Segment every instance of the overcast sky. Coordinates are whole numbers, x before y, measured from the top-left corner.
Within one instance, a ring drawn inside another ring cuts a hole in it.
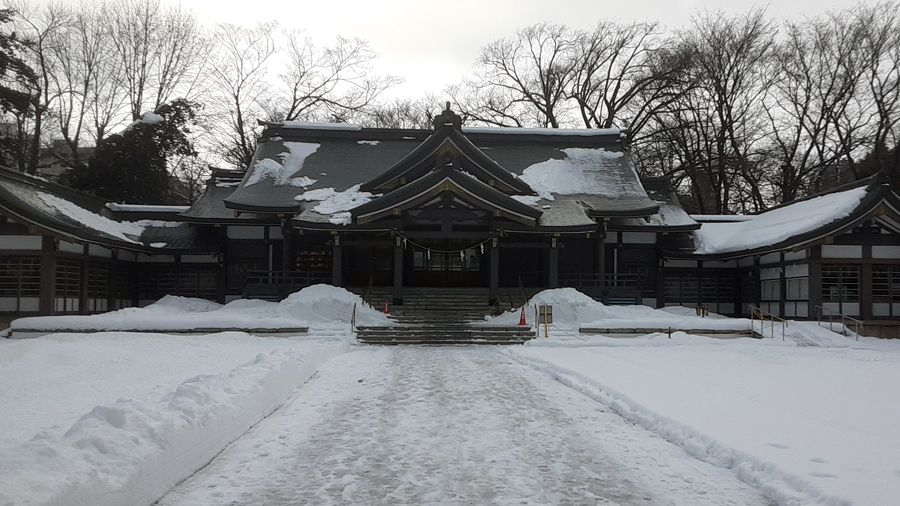
[[[336,35],[366,39],[380,55],[377,66],[380,71],[404,78],[405,83],[392,90],[391,96],[415,98],[426,92],[439,93],[446,85],[455,83],[470,70],[480,47],[495,39],[512,35],[519,28],[546,20],[579,28],[587,28],[602,19],[635,20],[658,20],[670,28],[685,25],[693,14],[703,9],[742,13],[757,5],[768,5],[767,10],[776,19],[799,19],[806,15],[817,15],[832,9],[856,4],[856,0],[780,0],[768,4],[750,0],[528,0],[273,0],[250,2],[239,0],[164,0],[193,10],[204,23],[211,27],[220,22],[251,26],[258,22],[277,20],[281,26],[302,29],[319,45],[329,45]]]

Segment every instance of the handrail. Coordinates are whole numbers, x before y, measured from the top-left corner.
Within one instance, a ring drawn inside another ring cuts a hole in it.
[[[368,303],[367,296],[372,296],[374,292],[373,277],[374,273],[370,271],[369,281],[368,286],[364,289],[362,299],[364,303]]]
[[[518,286],[519,290],[523,293],[524,297],[524,304],[525,302],[526,304],[529,299],[528,293],[524,286],[522,279],[521,272],[518,275]]]
[[[785,330],[788,325],[788,321],[756,306],[750,304],[751,318],[751,332],[755,331],[755,319],[760,319],[760,335],[765,338],[764,329],[766,318],[771,322],[772,336],[774,340],[774,335],[776,322],[782,325],[782,340],[785,341]]]
[[[351,317],[351,332],[355,333],[357,331],[356,322],[356,315],[357,305],[355,302],[354,304]]]
[[[855,325],[856,342],[859,340],[860,330],[864,330],[864,322],[831,309],[824,307],[820,305],[816,305],[817,313],[817,324],[821,327],[822,313],[823,310],[829,312],[829,330],[833,331],[833,316],[837,315],[841,317],[842,332],[848,329],[845,323],[845,320],[851,320]]]

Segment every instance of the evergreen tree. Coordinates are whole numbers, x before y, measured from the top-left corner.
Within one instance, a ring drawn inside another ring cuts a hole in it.
[[[13,153],[20,152],[29,140],[24,135],[20,129],[15,128],[11,117],[23,118],[33,114],[33,92],[37,87],[37,77],[33,69],[26,64],[20,55],[26,44],[15,32],[8,32],[5,27],[16,13],[11,9],[0,9],[0,111],[3,123],[0,127],[0,163],[9,166],[15,166]]]
[[[146,113],[121,133],[112,135],[100,141],[84,168],[76,169],[71,172],[70,183],[75,188],[89,192],[109,201],[136,204],[172,204],[169,191],[171,179],[169,165],[174,158],[193,157],[197,155],[190,136],[200,104],[183,99],[177,99],[160,106],[152,113]]]

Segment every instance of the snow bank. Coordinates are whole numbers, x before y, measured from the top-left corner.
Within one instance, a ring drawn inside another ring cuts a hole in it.
[[[303,318],[314,323],[322,323],[336,321],[349,322],[355,305],[358,325],[386,325],[395,324],[383,312],[376,310],[364,303],[360,297],[344,289],[325,284],[320,284],[308,287],[287,297],[280,305],[285,314],[298,318]]]
[[[641,305],[615,306],[607,306],[572,288],[544,289],[526,303],[526,322],[533,323],[534,317],[534,307],[541,305],[551,305],[554,325],[577,330],[578,327],[610,329],[662,329],[669,328],[685,330],[696,329],[727,331],[749,331],[751,322],[747,319],[729,318],[714,314],[704,317],[697,317],[694,308],[672,307],[656,309]],[[521,314],[517,310],[486,319],[486,325],[517,325]]]
[[[349,349],[345,342],[333,342],[301,352],[279,351],[257,355],[256,359],[223,374],[197,376],[182,383],[163,403],[151,404],[123,398],[112,405],[100,405],[84,416],[61,436],[40,434],[19,448],[0,456],[0,475],[4,484],[0,497],[0,504],[85,506],[150,505],[173,486],[207,464],[228,444],[285,402],[299,386],[309,379],[326,360]]]
[[[292,294],[280,303],[257,300],[237,300],[223,306],[206,300],[176,296],[166,296],[155,303],[143,308],[128,308],[96,315],[70,315],[21,318],[13,321],[9,326],[14,330],[164,330],[168,331],[217,328],[248,329],[272,329],[306,327],[312,323],[339,322],[350,323],[354,304],[357,304],[357,320],[363,324],[391,324],[386,316],[364,304],[360,297],[344,289],[326,285],[314,285]]]

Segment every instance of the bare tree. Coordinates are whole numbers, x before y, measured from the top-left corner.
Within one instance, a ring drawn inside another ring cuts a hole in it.
[[[498,93],[488,92],[488,97],[495,102],[490,108],[498,110],[515,110],[518,105],[535,112],[537,122],[535,126],[557,128],[566,122],[566,101],[568,89],[576,62],[573,55],[576,34],[565,26],[548,23],[542,23],[519,30],[514,38],[499,39],[482,48],[477,62],[476,79],[467,86],[474,89],[495,88],[502,91]],[[464,111],[474,119],[490,123],[492,119],[491,115],[482,116],[476,107]]]
[[[364,40],[338,37],[333,46],[322,48],[316,46],[310,38],[301,36],[300,31],[290,30],[285,32],[286,42],[286,55],[289,60],[286,70],[278,76],[282,89],[286,92],[279,107],[269,115],[280,116],[287,121],[302,119],[315,119],[316,115],[349,114],[366,108],[388,88],[400,82],[399,78],[374,74],[371,65],[377,55]]]
[[[214,148],[225,161],[241,168],[249,166],[256,148],[256,119],[265,117],[265,102],[270,86],[266,78],[266,64],[277,51],[273,34],[276,24],[271,22],[260,24],[252,29],[231,25],[220,25],[214,34],[215,51],[211,56],[211,76],[215,92],[212,106],[218,111],[212,127]]]
[[[697,211],[716,214],[759,209],[765,206],[767,200],[761,189],[763,174],[763,142],[767,133],[762,107],[770,87],[771,78],[769,71],[776,31],[774,26],[762,10],[755,10],[743,16],[727,17],[721,12],[705,13],[694,18],[690,27],[679,33],[680,43],[690,55],[692,78],[686,81],[691,88],[675,91],[679,98],[653,113],[652,141],[669,146],[669,157],[681,161],[676,170],[684,172]]]
[[[900,150],[897,145],[900,135],[900,57],[900,6],[895,2],[883,2],[871,7],[860,5],[852,10],[856,21],[863,31],[863,51],[866,62],[866,73],[863,78],[867,92],[871,98],[872,115],[870,133],[865,137],[871,140],[870,152],[875,160],[882,160],[881,166],[873,168],[893,175],[894,180],[900,178]],[[900,181],[894,181],[895,187]]]
[[[379,128],[426,129],[431,129],[433,125],[433,120],[436,115],[435,111],[439,102],[438,97],[428,95],[418,99],[395,99],[385,103],[375,104],[364,112],[357,121],[365,126]]]
[[[859,137],[854,130],[842,130],[849,122],[840,120],[855,111],[865,69],[865,61],[861,50],[864,34],[860,25],[844,12],[835,12],[825,16],[786,25],[786,38],[778,47],[776,65],[771,71],[777,76],[766,112],[771,124],[773,150],[777,166],[772,168],[770,177],[774,190],[774,199],[776,203],[788,202],[815,190],[824,174],[834,171],[840,162],[852,159]]]
[[[31,173],[36,172],[40,154],[41,141],[45,134],[46,124],[51,107],[58,97],[58,93],[52,84],[59,70],[58,62],[53,56],[53,44],[59,32],[65,29],[69,21],[68,11],[61,7],[52,5],[45,8],[38,8],[22,0],[6,2],[7,7],[12,9],[18,14],[15,18],[16,27],[20,30],[26,43],[26,58],[36,75],[29,92],[32,98],[32,103],[28,114],[21,114],[16,116],[16,127],[21,141],[20,150],[15,156],[19,169]]]
[[[606,21],[598,23],[593,30],[578,33],[575,39],[573,56],[575,63],[568,96],[577,103],[581,119],[586,128],[606,128],[628,126],[634,137],[648,120],[656,107],[663,106],[678,98],[671,91],[676,80],[683,79],[688,60],[677,56],[668,49],[672,44],[662,37],[663,31],[657,22],[627,23]]]
[[[107,4],[104,15],[109,23],[109,36],[115,47],[117,55],[121,63],[124,92],[127,96],[132,119],[137,120],[144,111],[152,110],[176,97],[192,98],[207,52],[208,39],[202,32],[193,14],[176,7],[163,7],[159,0],[124,0]]]

